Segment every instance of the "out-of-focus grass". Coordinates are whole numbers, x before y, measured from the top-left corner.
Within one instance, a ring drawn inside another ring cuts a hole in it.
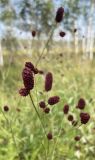
[[[94,160],[95,154],[95,134],[94,127],[95,113],[94,115],[95,109],[95,75],[95,63],[83,60],[79,57],[67,58],[63,55],[53,53],[51,54],[49,53],[38,65],[39,69],[43,70],[45,73],[49,71],[53,73],[54,78],[53,89],[48,94],[44,93],[44,75],[36,75],[35,88],[31,93],[32,93],[36,106],[41,99],[46,98],[46,101],[49,96],[56,95],[60,95],[61,99],[60,103],[52,108],[52,112],[48,115],[44,115],[42,111],[38,108],[40,114],[43,118],[44,125],[46,126],[46,131],[52,130],[55,139],[51,141],[48,156],[49,156],[48,160],[52,160],[52,154],[56,137],[59,133],[60,126],[62,123],[63,128],[61,133],[58,139],[58,143],[55,148],[54,157],[55,160],[75,160],[79,159],[86,160]],[[26,61],[30,61],[35,64],[38,58],[36,54],[35,54],[30,57],[26,55],[18,55],[14,57],[14,63],[9,64],[9,59],[7,55],[5,57],[5,64],[0,75],[0,108],[1,106],[0,113],[0,127],[1,125],[0,134],[0,160],[6,160],[4,159],[13,160],[45,160],[45,150],[42,144],[43,143],[46,147],[47,143],[44,139],[43,132],[40,123],[32,106],[29,97],[23,98],[18,94],[18,90],[23,86],[21,74],[23,66]],[[91,121],[85,126],[79,128],[81,129],[74,129],[70,123],[67,120],[62,111],[64,104],[67,103],[70,105],[70,110],[76,119],[79,112],[75,109],[77,102],[80,97],[86,98],[86,106],[85,111],[88,111],[91,115]],[[19,158],[18,158],[14,144],[12,139],[10,127],[8,125],[6,120],[3,115],[3,106],[7,104],[10,108],[10,110],[7,114],[6,112],[5,115],[11,123],[12,127],[15,137],[18,148],[17,149],[19,153]],[[83,135],[80,142],[75,142],[74,137],[79,134]],[[19,113],[17,109],[21,110]],[[43,92],[43,94],[40,93]]]

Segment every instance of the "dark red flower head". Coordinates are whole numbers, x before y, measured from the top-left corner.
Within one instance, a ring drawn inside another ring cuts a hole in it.
[[[74,30],[74,33],[78,32],[77,31],[76,27]]]
[[[81,122],[82,124],[86,124],[89,120],[90,119],[90,115],[87,113],[82,113],[84,112],[80,113]]]
[[[50,108],[46,107],[44,110],[44,111],[47,115],[50,111]]]
[[[8,112],[9,111],[9,107],[6,105],[3,107],[5,112]]]
[[[63,110],[64,114],[68,114],[69,109],[69,105],[67,104],[65,105],[64,106]]]
[[[56,13],[55,21],[58,23],[60,23],[62,21],[64,12],[64,8],[62,7],[58,8],[58,9]]]
[[[52,140],[53,136],[52,137],[52,133],[48,133],[47,136],[48,140]]]
[[[54,97],[50,97],[48,100],[48,104],[50,105],[54,105],[58,103],[60,99],[60,97],[58,96],[52,96]]]
[[[46,106],[45,102],[43,101],[42,100],[39,104],[40,108],[45,108]]]
[[[81,137],[79,136],[77,136],[73,139],[75,139],[75,141],[79,141]]]
[[[35,37],[36,35],[36,31],[34,29],[32,32],[32,36]]]
[[[50,72],[49,71],[46,75],[45,80],[45,91],[50,91],[52,87],[53,79],[52,73]]]
[[[44,73],[44,71],[40,70],[38,70],[38,73],[43,75]]]
[[[25,67],[29,68],[34,74],[37,74],[39,72],[37,68],[35,68],[33,64],[30,62],[26,62],[25,65]]]
[[[66,33],[62,31],[58,34],[62,37],[63,37],[67,34]]]
[[[19,94],[22,96],[27,96],[28,95],[30,91],[29,90],[25,88],[21,88],[19,91]]]
[[[32,70],[30,71],[34,71],[34,67],[35,68],[33,64],[30,62],[26,62],[25,65],[25,67],[29,67],[28,68]]]
[[[30,90],[34,88],[34,81],[33,72],[31,71],[32,70],[27,67],[26,66],[23,70],[22,75],[24,85],[27,90]]]
[[[39,72],[37,68],[34,69],[34,74],[38,74]]]
[[[69,115],[68,118],[69,121],[73,121],[73,116],[71,115]]]
[[[82,98],[80,98],[78,102],[77,108],[81,109],[81,110],[85,108],[86,103],[84,99]]]

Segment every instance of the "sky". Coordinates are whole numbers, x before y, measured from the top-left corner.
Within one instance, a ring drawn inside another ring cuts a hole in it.
[[[79,31],[81,30],[83,36],[85,33],[85,27],[86,29],[84,22],[83,17],[81,16],[77,23],[78,23],[78,27]],[[26,38],[26,33],[24,32],[23,31],[21,35],[20,33],[21,31],[15,27],[14,28],[14,32],[16,37],[25,38]],[[15,8],[17,13],[19,12],[18,4],[22,1],[20,0],[10,0],[10,4]],[[64,6],[65,8],[65,4],[66,0],[53,0],[53,1],[55,5],[55,10],[57,10],[57,8],[61,6],[61,2],[64,2]],[[1,21],[0,23],[0,38],[2,35],[3,37],[6,29],[3,23]],[[55,39],[57,36],[58,40],[60,40],[60,37],[58,37],[59,30],[60,31],[64,29],[63,26],[60,25],[60,28],[59,26],[55,33]],[[27,33],[27,38],[31,38],[31,34],[29,33]],[[67,33],[67,39],[71,36],[69,35],[71,34]],[[86,0],[83,0],[84,2],[85,4],[86,2]],[[29,0],[32,1],[34,0]],[[1,13],[1,9],[0,11]],[[87,0],[88,1],[90,0]]]
[[[15,9],[18,14],[19,10],[18,4],[20,4],[21,0],[10,0],[11,7],[12,5]],[[19,37],[24,38],[26,37],[26,33],[22,32],[22,34],[18,34],[20,33],[20,30],[15,27],[14,26],[14,31],[17,37],[21,36]],[[0,37],[4,36],[4,34],[6,30],[6,28],[2,22],[0,22]],[[55,10],[60,6],[60,2],[62,1],[58,0],[53,0],[53,2],[55,5]],[[31,37],[30,33],[27,33],[27,37],[30,38],[31,38]],[[31,1],[32,0],[30,0],[30,1]],[[47,1],[48,0],[46,0],[46,1]],[[1,11],[1,10],[0,9],[0,11]]]

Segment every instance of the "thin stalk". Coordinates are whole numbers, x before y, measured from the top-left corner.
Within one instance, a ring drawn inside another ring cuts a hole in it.
[[[46,137],[46,133],[45,128],[42,121],[38,111],[37,110],[33,100],[31,94],[29,94],[32,104],[38,117],[42,126],[43,130],[45,134]]]
[[[54,156],[54,152],[56,147],[58,143],[58,138],[60,134],[63,127],[63,120],[62,122],[59,130],[59,134],[58,134],[56,142],[55,141],[52,153],[52,160],[53,160]]]
[[[4,117],[7,122],[7,123],[9,126],[11,130],[11,133],[14,144],[16,149],[17,149],[17,146],[15,138],[11,124],[8,119],[5,115],[3,111],[1,110],[2,113]]]
[[[75,128],[78,129],[83,125],[81,124],[77,127]]]
[[[31,92],[29,95],[33,106],[38,117],[42,126],[44,133],[45,139],[47,137],[46,134],[45,128],[42,121],[38,111],[37,110],[32,97],[31,94]],[[44,147],[45,149],[45,146],[43,144],[42,142],[42,144]],[[45,157],[47,160],[46,154]],[[46,149],[45,150],[46,152]]]
[[[43,143],[42,144],[42,145],[45,151],[45,159],[47,160],[47,154],[46,149]]]
[[[10,125],[10,126],[12,137],[16,150],[17,148],[17,146],[15,138],[11,124]]]
[[[43,49],[39,57],[39,58],[36,63],[36,68],[41,59],[47,46],[48,46],[50,40],[53,34],[55,26],[54,25],[51,31],[51,33]]]
[[[49,141],[48,139],[48,144],[47,155],[49,155]]]

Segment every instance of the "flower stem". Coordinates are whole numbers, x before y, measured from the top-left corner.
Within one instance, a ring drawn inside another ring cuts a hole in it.
[[[40,55],[38,60],[37,61],[35,66],[37,67],[37,66],[41,59],[47,46],[48,46],[50,40],[52,36],[54,31],[55,25],[54,25],[51,31],[51,33],[43,49]]]
[[[45,135],[46,137],[46,133],[45,128],[42,121],[38,111],[37,110],[33,100],[31,94],[29,94],[32,104],[34,108],[39,119],[43,129]]]
[[[6,121],[10,128],[13,141],[16,149],[17,149],[17,146],[15,138],[11,124],[8,119],[5,115],[3,111],[1,110],[2,113]]]

